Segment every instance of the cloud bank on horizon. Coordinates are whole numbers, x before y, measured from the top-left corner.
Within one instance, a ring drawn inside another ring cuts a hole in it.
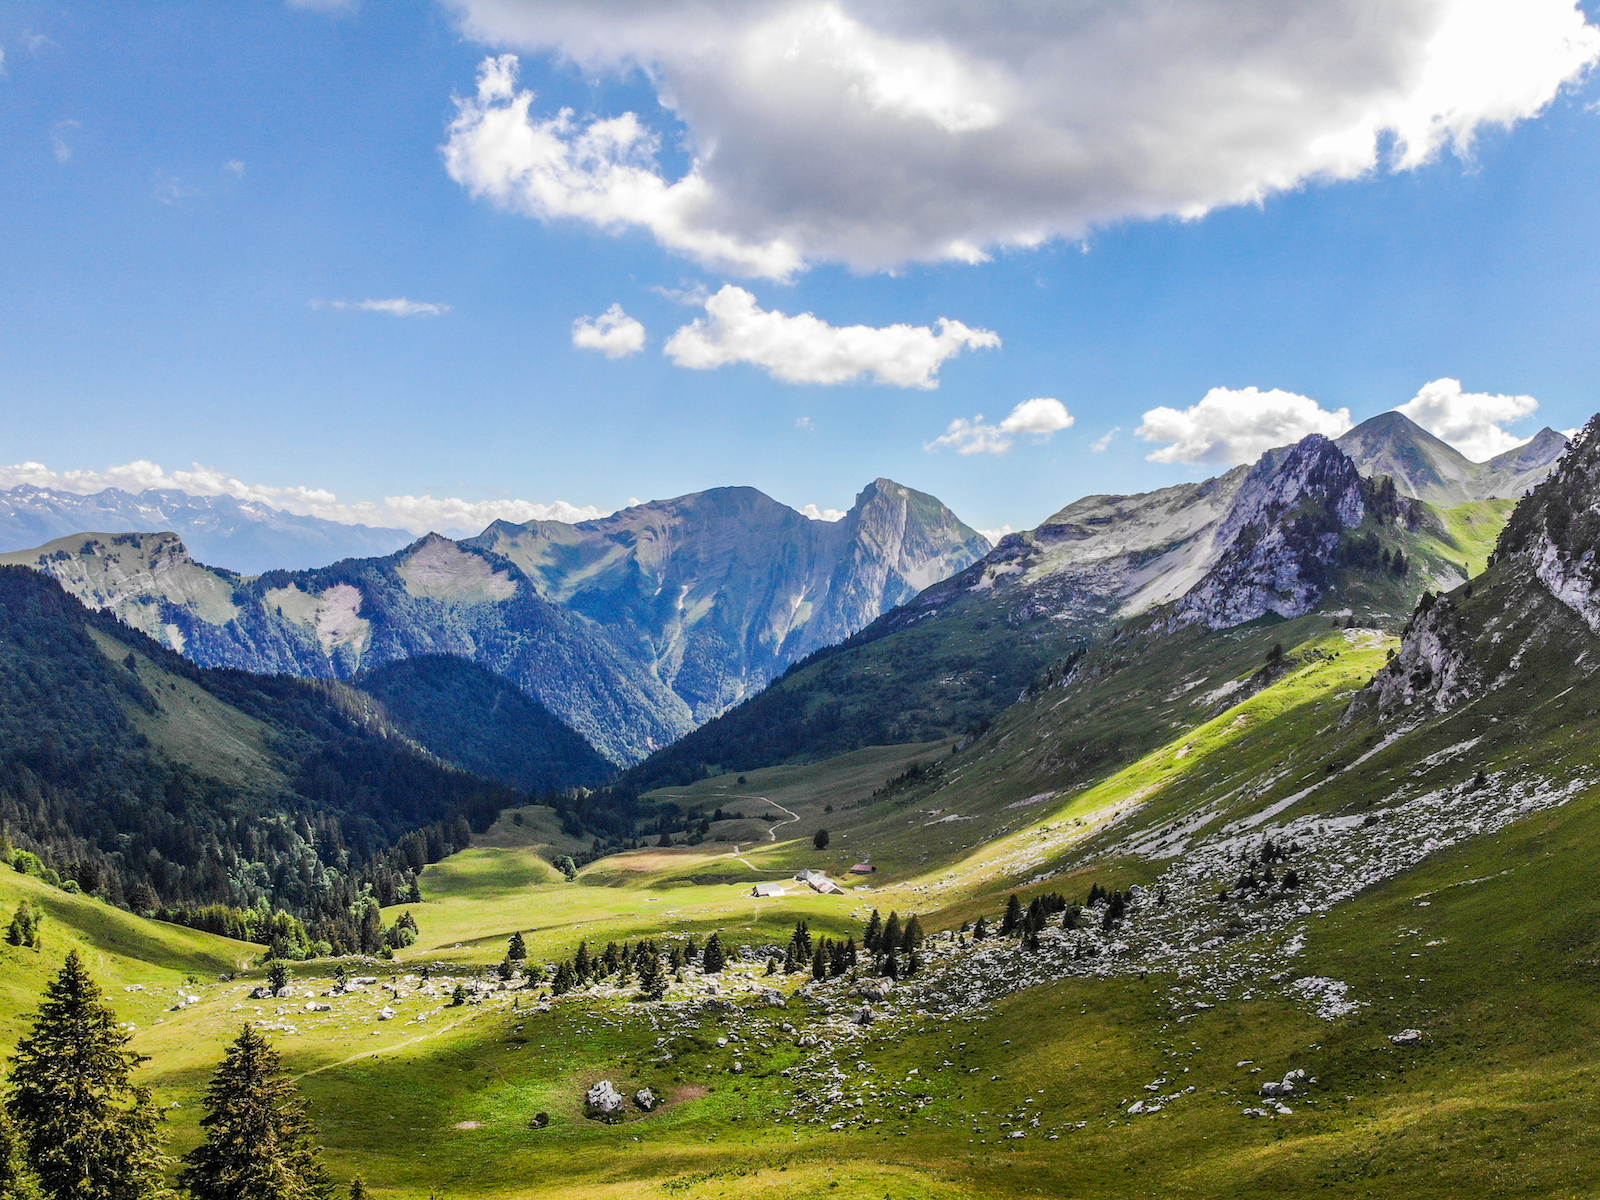
[[[1367,0],[1264,6],[1251,0],[1132,1],[1112,6],[1035,2],[1009,6],[1002,22],[987,5],[846,0],[674,0],[648,5],[618,0],[564,6],[529,0],[454,0],[465,33],[492,47],[561,57],[594,74],[642,73],[684,128],[655,131],[635,112],[587,119],[567,109],[540,116],[534,93],[517,87],[517,55],[503,52],[482,62],[475,94],[459,99],[443,152],[448,173],[474,196],[542,220],[576,220],[610,230],[645,229],[665,248],[727,273],[782,279],[824,260],[872,271],[915,261],[981,261],[996,250],[1083,236],[1098,226],[1122,220],[1197,216],[1305,184],[1415,168],[1447,149],[1467,157],[1479,131],[1535,117],[1600,58],[1600,34],[1572,0],[1395,0],[1376,11]],[[663,137],[685,141],[693,159],[683,176],[669,180],[657,161]]]
[[[168,472],[150,460],[138,460],[99,471],[79,470],[56,471],[37,461],[0,466],[0,491],[26,485],[79,495],[91,495],[110,488],[136,494],[149,489],[171,490],[198,497],[226,496],[298,515],[379,528],[399,528],[418,535],[436,531],[457,536],[477,534],[497,519],[519,524],[532,520],[572,523],[602,519],[616,511],[591,505],[577,506],[561,499],[548,504],[516,499],[469,501],[461,498],[405,495],[387,496],[381,505],[372,502],[340,503],[335,493],[319,488],[252,485],[220,471],[194,464],[193,469]],[[811,520],[835,522],[849,515],[843,509],[820,509],[814,502],[796,510]],[[635,498],[628,501],[630,507],[642,503]]]

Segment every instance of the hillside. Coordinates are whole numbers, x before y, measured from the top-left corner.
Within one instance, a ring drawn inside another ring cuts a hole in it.
[[[506,679],[464,658],[441,655],[422,655],[392,662],[357,675],[352,685],[379,701],[388,720],[415,742],[454,766],[525,792],[546,792],[599,783],[612,773],[611,765],[574,732]]]
[[[724,775],[644,798],[717,819],[698,845],[650,846],[593,861],[568,882],[546,856],[564,852],[546,809],[516,808],[466,850],[422,872],[421,938],[385,972],[388,986],[327,996],[328,1009],[264,1014],[314,1108],[339,1181],[360,1172],[380,1194],[948,1197],[1191,1195],[1195,1197],[1585,1195],[1600,1187],[1600,1162],[1589,1129],[1596,1038],[1594,840],[1600,836],[1600,637],[1580,611],[1586,572],[1584,553],[1600,495],[1600,434],[1590,434],[1508,525],[1486,571],[1486,537],[1452,547],[1403,512],[1367,512],[1337,545],[1381,544],[1376,568],[1362,550],[1330,563],[1325,592],[1309,612],[1213,627],[1214,606],[1156,605],[1039,679],[966,743],[866,749],[839,759]],[[181,1150],[196,1139],[194,1093],[236,1022],[254,977],[206,990],[201,1002],[140,1027],[137,1044]],[[785,946],[800,919],[815,937],[862,937],[872,911],[919,914],[918,969],[888,985],[866,965],[833,978],[768,972],[765,946]],[[613,973],[553,997],[545,966],[612,943],[680,949],[711,934],[754,951],[711,976],[689,961],[660,1002],[641,999],[637,975]],[[500,961],[512,931],[524,933],[540,978],[451,1005],[450,990]],[[583,1094],[601,1079],[666,1101],[651,1112],[629,1101],[616,1125],[585,1116]],[[1445,572],[1453,554],[1475,575],[1384,628],[1410,591]],[[329,964],[303,964],[295,1002],[332,990]],[[843,895],[817,894],[790,879],[803,866],[847,882]],[[1220,564],[1241,579],[1280,559],[1271,545]],[[1384,573],[1381,552],[1399,546],[1418,576]],[[1025,926],[998,932],[1013,893]],[[756,881],[783,881],[785,894],[752,898]],[[852,878],[848,867],[869,856],[877,872]],[[1289,527],[1317,514],[1296,504]]]
[[[102,612],[87,610],[44,574],[16,567],[0,567],[0,823],[19,847],[40,854],[46,865],[84,891],[123,904],[142,887],[168,905],[269,903],[313,918],[342,923],[363,883],[409,890],[413,871],[468,840],[468,825],[484,828],[520,794],[500,784],[447,767],[403,736],[369,697],[342,686],[199,668]],[[414,860],[393,860],[390,851],[405,835],[425,831]]]
[[[1040,673],[1080,654],[1123,625],[1159,612],[1170,625],[1220,628],[1332,610],[1373,627],[1398,628],[1423,590],[1459,584],[1485,560],[1510,504],[1492,500],[1445,511],[1399,496],[1384,480],[1365,480],[1332,442],[1316,436],[1214,479],[1136,496],[1092,496],[1070,505],[1031,532],[1009,535],[984,559],[791,670],[766,691],[624,774],[620,786],[642,790],[692,781],[708,769],[743,770],[779,762],[822,758],[867,745],[934,740],[976,731],[1012,702]]]
[[[858,628],[921,588],[981,556],[988,544],[931,497],[879,479],[840,522],[813,521],[749,488],[724,489],[631,508],[597,523],[493,525],[482,537],[458,542],[432,534],[387,557],[344,560],[315,570],[270,572],[254,578],[196,563],[173,534],[84,533],[0,558],[50,573],[83,602],[105,609],[201,665],[348,680],[361,671],[417,655],[465,657],[510,680],[617,765],[635,762],[764,685],[802,655]]]

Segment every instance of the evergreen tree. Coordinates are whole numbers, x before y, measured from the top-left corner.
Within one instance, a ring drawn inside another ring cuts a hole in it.
[[[777,961],[775,956],[769,956],[764,974],[767,976],[771,976],[777,973]]]
[[[914,913],[906,925],[901,941],[901,948],[909,952],[918,948],[921,944],[924,937],[923,928],[919,918]]]
[[[847,969],[854,969],[857,965],[857,947],[852,935],[847,940],[845,946],[845,961]]]
[[[202,1100],[208,1114],[200,1120],[208,1139],[188,1154],[178,1180],[196,1200],[330,1200],[333,1188],[313,1138],[314,1130],[305,1115],[305,1105],[267,1038],[247,1024],[229,1047]]]
[[[453,990],[451,1000],[452,1006],[463,1006],[466,1002],[467,994],[463,983],[458,982]]]
[[[819,851],[826,849],[829,844],[830,836],[826,829],[819,829],[815,832],[813,840],[814,848]]]
[[[876,952],[880,947],[883,929],[882,922],[878,910],[874,909],[863,936],[863,946],[870,951]]]
[[[46,989],[30,1035],[20,1040],[11,1059],[11,1091],[4,1104],[20,1135],[24,1156],[50,1200],[142,1200],[161,1191],[165,1159],[161,1152],[160,1116],[147,1089],[133,1086],[129,1077],[139,1057],[124,1048],[131,1037],[117,1029],[116,1018],[74,950]]]
[[[1022,907],[1016,895],[1012,894],[1008,900],[1000,931],[1001,936],[1005,936],[1017,931],[1022,917]]]
[[[593,965],[585,941],[581,941],[572,964],[572,972],[576,983],[580,985],[588,982],[593,970]]]
[[[919,954],[915,951],[911,951],[908,956],[905,972],[908,977],[916,976],[921,970],[921,960]]]
[[[24,1189],[24,1171],[22,1166],[20,1142],[8,1117],[0,1109],[0,1200],[22,1200],[26,1193]]]
[[[515,932],[510,938],[507,958],[515,962],[522,962],[526,960],[527,952],[525,940],[520,932]]]
[[[639,967],[640,996],[649,1000],[660,1000],[667,994],[667,981],[656,955],[652,954],[642,960]]]
[[[366,1185],[364,1178],[358,1175],[352,1179],[349,1188],[349,1200],[370,1200],[370,1194]]]
[[[973,930],[973,938],[978,941],[985,940],[988,935],[986,920],[984,917],[980,916]]]
[[[43,920],[42,910],[32,900],[24,899],[19,903],[7,932],[6,941],[14,946],[38,949],[40,944],[39,930]]]
[[[792,974],[797,970],[799,965],[794,950],[794,946],[792,942],[786,949],[783,970],[784,975]]]
[[[498,978],[502,981],[509,981],[514,977],[516,970],[515,964],[508,956],[498,964],[496,971]]]
[[[898,980],[900,973],[900,966],[896,952],[892,950],[886,954],[882,973],[892,980]]]
[[[890,951],[898,949],[903,936],[900,919],[896,911],[892,911],[884,929],[880,948],[885,951]]]
[[[701,969],[704,974],[719,974],[723,969],[726,962],[726,956],[720,940],[720,934],[714,931],[706,943],[701,955]]]
[[[814,953],[811,970],[813,979],[819,981],[827,979],[828,969],[823,947],[819,945]]]
[[[275,993],[288,986],[291,980],[291,973],[282,959],[274,959],[269,966],[267,976],[267,983],[270,989]]]

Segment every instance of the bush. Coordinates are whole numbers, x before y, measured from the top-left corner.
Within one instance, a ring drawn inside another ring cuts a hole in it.
[[[813,842],[815,849],[819,851],[826,849],[829,844],[830,836],[826,829],[818,829],[814,835]]]

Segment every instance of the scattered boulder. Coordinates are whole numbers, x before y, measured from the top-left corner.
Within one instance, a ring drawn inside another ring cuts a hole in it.
[[[248,996],[255,1000],[274,998],[275,994],[273,990],[265,986],[259,986],[252,989]]]
[[[331,1011],[332,1005],[325,1002],[313,1001],[309,1001],[303,1005],[303,1010],[309,1012],[322,1012]]]
[[[378,1014],[377,1019],[380,1021],[386,1021],[392,1019],[397,1015],[395,1010],[386,1005]]]
[[[1408,1028],[1390,1036],[1389,1041],[1398,1046],[1406,1046],[1419,1044],[1423,1039],[1422,1031],[1412,1028]]]
[[[732,1065],[732,1073],[741,1074],[743,1069],[741,1061],[735,1060]]]
[[[851,1019],[853,1024],[863,1026],[870,1025],[878,1019],[870,1005],[864,1005],[854,1013]]]
[[[859,995],[868,1002],[881,1002],[887,999],[893,988],[893,981],[886,978],[872,981],[858,989]]]
[[[1291,1095],[1295,1092],[1295,1084],[1286,1078],[1283,1082],[1269,1082],[1260,1087],[1260,1095],[1269,1098],[1276,1098]]]
[[[650,1112],[659,1104],[659,1100],[649,1088],[641,1088],[635,1095],[634,1099],[637,1106],[645,1112]]]
[[[786,1000],[782,993],[776,989],[764,988],[759,991],[759,997],[764,1005],[769,1007],[786,1008]]]
[[[286,985],[278,989],[274,994],[276,998],[291,998],[294,994],[294,988],[290,985]]]
[[[602,1080],[586,1092],[586,1114],[592,1118],[610,1121],[620,1119],[624,1109],[624,1099],[609,1080]]]

